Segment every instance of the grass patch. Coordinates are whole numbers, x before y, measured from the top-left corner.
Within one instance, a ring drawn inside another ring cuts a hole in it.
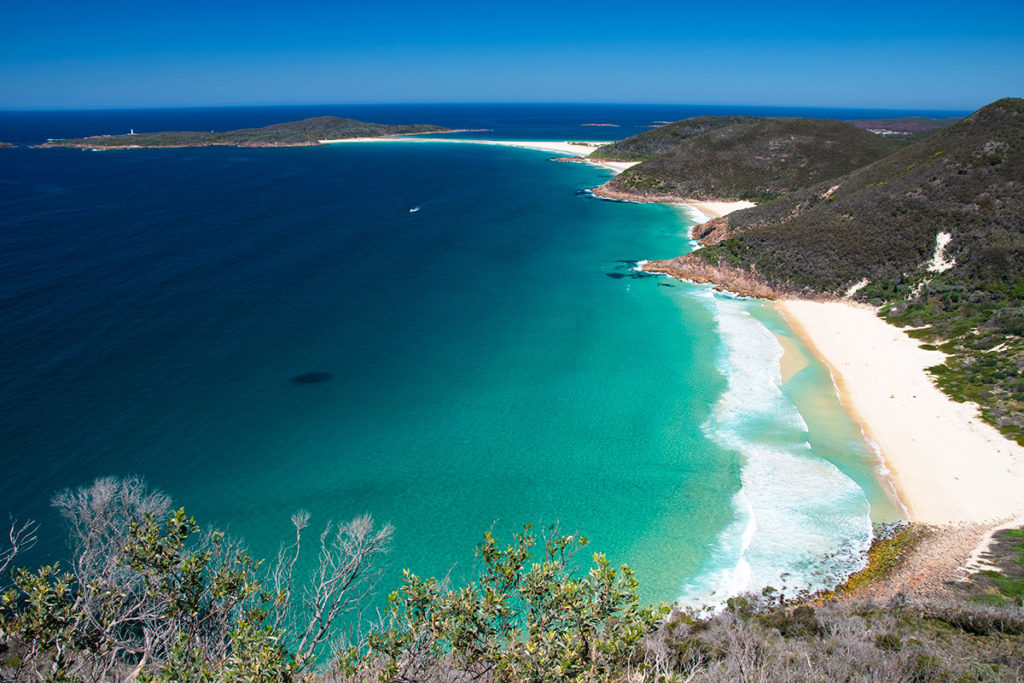
[[[912,548],[918,539],[917,528],[911,525],[904,525],[897,528],[890,534],[877,536],[869,549],[865,568],[851,575],[845,582],[832,591],[818,595],[819,601],[823,601],[852,594],[870,584],[888,577],[897,569],[908,551]]]

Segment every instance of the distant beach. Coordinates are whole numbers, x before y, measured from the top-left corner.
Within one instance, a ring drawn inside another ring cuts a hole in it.
[[[597,149],[601,145],[589,142],[559,141],[545,141],[533,140],[515,141],[442,138],[375,137],[377,138],[354,138],[334,140],[320,140],[322,144],[370,142],[438,143],[462,143],[504,146],[540,150],[578,157],[581,161],[620,173],[640,162],[633,162],[601,161],[586,159],[588,155]]]

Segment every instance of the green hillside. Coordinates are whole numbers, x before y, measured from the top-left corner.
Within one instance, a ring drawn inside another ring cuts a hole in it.
[[[726,265],[750,274],[777,290],[816,295],[839,295],[866,279],[855,298],[883,305],[890,321],[925,328],[912,333],[955,355],[935,372],[941,386],[956,398],[979,401],[988,420],[1024,442],[1024,346],[1020,337],[1024,332],[1024,99],[1004,99],[989,105],[960,122],[854,172],[716,221],[711,240],[717,243],[688,257],[689,264]],[[939,239],[948,240],[941,260],[951,267],[929,269]]]
[[[842,175],[892,153],[902,146],[899,141],[874,134],[844,122],[816,119],[754,119],[737,122],[682,139],[678,143],[619,175],[604,186],[610,192],[645,198],[673,197],[697,199],[750,199],[764,201]],[[628,148],[628,140],[618,144]]]
[[[670,151],[683,141],[714,130],[739,123],[752,123],[757,121],[757,117],[745,116],[706,116],[690,118],[658,127],[628,138],[603,146],[591,154],[590,158],[600,160],[627,161],[642,161]]]
[[[266,147],[273,146],[303,146],[319,144],[320,140],[443,132],[449,130],[443,127],[423,124],[403,125],[391,125],[361,122],[356,120],[329,116],[321,116],[298,121],[276,124],[260,128],[243,129],[224,132],[180,131],[98,136],[53,141],[45,143],[40,147],[66,147],[95,149],[110,148],[132,148],[136,147],[157,148],[214,146]]]

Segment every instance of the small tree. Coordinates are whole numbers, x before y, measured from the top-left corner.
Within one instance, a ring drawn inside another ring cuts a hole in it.
[[[603,554],[593,555],[594,565],[585,576],[575,572],[574,557],[588,542],[585,538],[553,532],[543,540],[544,555],[534,562],[533,548],[539,541],[528,525],[503,551],[489,532],[476,552],[483,565],[479,575],[459,589],[433,579],[421,579],[406,570],[402,588],[391,594],[385,621],[360,644],[350,646],[341,659],[343,669],[350,675],[377,675],[381,680],[410,681],[448,680],[453,674],[476,679],[507,681],[608,681],[632,668],[643,669],[642,641],[668,612],[667,606],[643,607],[639,605],[638,584],[630,568],[613,569]]]
[[[14,574],[14,585],[0,597],[0,649],[11,648],[15,670],[3,680],[102,681],[289,681],[310,670],[335,636],[337,618],[356,607],[374,586],[380,574],[379,558],[390,549],[391,526],[376,529],[369,515],[338,526],[329,522],[321,536],[318,569],[296,588],[294,572],[309,514],[295,515],[296,541],[282,549],[277,563],[268,570],[237,541],[217,530],[205,531],[182,508],[169,513],[170,499],[136,479],[102,479],[83,489],[62,492],[53,500],[68,525],[72,572],[62,572],[57,564],[34,572],[22,569]],[[33,527],[12,525],[11,548],[0,560],[8,564],[34,533]]]

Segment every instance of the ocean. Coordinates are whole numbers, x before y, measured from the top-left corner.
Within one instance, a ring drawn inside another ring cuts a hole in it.
[[[588,536],[591,549],[636,569],[644,599],[711,603],[734,591],[829,586],[860,566],[875,524],[902,517],[872,449],[839,404],[831,378],[769,304],[633,271],[637,259],[670,257],[689,251],[692,215],[677,207],[605,201],[586,194],[612,172],[582,164],[551,163],[551,153],[485,145],[353,143],[309,148],[87,151],[0,149],[0,354],[5,378],[0,389],[0,512],[41,521],[41,542],[26,560],[52,562],[65,554],[59,521],[47,503],[55,492],[107,475],[141,475],[201,521],[245,538],[256,557],[270,557],[290,534],[290,514],[308,509],[314,526],[367,513],[397,529],[383,589],[396,588],[402,568],[424,576],[463,575],[474,567],[473,548],[490,528],[502,539],[530,522]],[[614,139],[687,115],[737,112],[736,108],[572,105],[363,106],[63,112],[0,112],[0,139],[22,144],[102,132],[238,128],[328,113],[382,122],[418,122],[492,130],[469,135],[498,139]],[[867,118],[916,112],[750,110],[741,113]],[[783,348],[803,369],[783,378]]]

